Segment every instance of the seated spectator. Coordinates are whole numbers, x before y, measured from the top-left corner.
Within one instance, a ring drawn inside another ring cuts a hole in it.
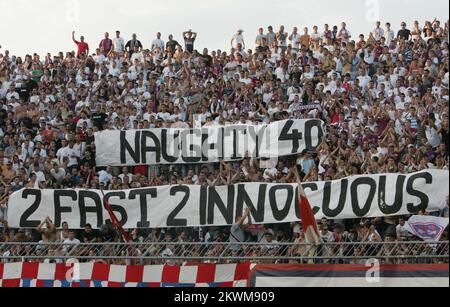
[[[97,231],[92,229],[92,225],[91,224],[87,224],[84,229],[81,235],[81,239],[82,243],[94,243],[98,241],[99,237],[99,235]]]
[[[63,241],[65,252],[70,252],[72,249],[74,245],[76,245],[80,244],[80,241],[76,238],[76,234],[75,231],[71,230],[70,230],[68,234],[68,237]]]
[[[408,233],[409,233],[406,227],[405,226],[405,220],[402,218],[399,219],[399,223],[396,227],[396,232],[398,241],[399,240],[404,240],[408,237]]]

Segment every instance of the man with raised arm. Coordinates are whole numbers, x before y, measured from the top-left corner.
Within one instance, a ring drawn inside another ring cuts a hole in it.
[[[192,53],[194,50],[194,43],[196,39],[197,35],[197,33],[196,32],[192,32],[192,30],[188,30],[190,31],[183,32],[183,36],[185,43],[186,50],[190,53]]]
[[[248,217],[250,222],[249,224],[251,223],[250,216],[250,210],[246,207],[242,216],[238,216],[236,217],[236,221],[232,226],[230,230],[230,243],[237,243],[231,247],[233,251],[237,252],[241,252],[242,250],[242,245],[245,241],[245,231],[246,225],[245,227],[244,223]]]
[[[72,38],[73,42],[77,45],[78,49],[77,53],[77,57],[81,56],[83,54],[87,56],[88,54],[89,56],[89,46],[85,41],[85,37],[83,36],[80,37],[80,41],[77,41],[75,38],[75,31],[73,31],[72,34]]]

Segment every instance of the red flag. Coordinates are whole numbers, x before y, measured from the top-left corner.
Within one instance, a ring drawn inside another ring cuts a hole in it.
[[[302,187],[300,183],[298,184],[299,200],[300,212],[302,220],[302,226],[305,236],[307,243],[317,245],[321,243],[320,235],[319,232],[316,220],[312,211],[310,204]]]
[[[133,253],[133,248],[132,248],[130,239],[127,233],[124,229],[122,225],[112,210],[108,202],[106,199],[103,189],[101,189],[101,192],[103,196],[104,206],[108,213],[110,217],[112,223],[119,231],[123,239],[128,245],[128,256],[131,256]],[[133,266],[134,262],[132,259],[130,262],[131,266],[132,264]]]
[[[109,201],[106,201],[105,195],[103,189],[101,189],[101,194],[102,192],[104,202],[104,206],[108,213],[110,217],[111,221],[112,224],[119,230],[120,234],[126,243],[130,243],[130,240],[128,235],[124,229],[122,225],[112,210],[108,202]]]

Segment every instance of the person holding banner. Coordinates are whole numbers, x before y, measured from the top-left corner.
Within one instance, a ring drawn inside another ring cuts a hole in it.
[[[242,243],[246,242],[246,233],[245,231],[247,227],[251,225],[251,222],[250,211],[247,207],[244,211],[242,216],[240,216],[236,217],[236,221],[235,222],[230,229],[230,243],[238,243],[231,246],[232,250],[237,253],[242,252]],[[244,225],[244,224],[247,219],[248,219],[248,224]]]

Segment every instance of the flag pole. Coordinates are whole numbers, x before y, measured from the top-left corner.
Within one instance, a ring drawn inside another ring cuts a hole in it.
[[[101,186],[100,190],[102,194],[103,198],[103,204],[109,215],[112,223],[118,230],[120,235],[124,241],[124,242],[128,244],[128,251],[130,257],[132,254],[132,248],[129,236],[128,235],[124,229],[123,226],[118,219],[112,210],[110,205],[106,198],[103,188]],[[133,261],[131,259],[131,265],[133,265]]]
[[[304,232],[306,242],[309,244],[308,253],[308,264],[314,264],[312,257],[317,256],[317,250],[318,246],[322,243],[318,229],[316,220],[312,211],[311,206],[302,187],[301,182],[300,176],[298,172],[297,166],[294,166],[294,174],[296,178],[298,185],[298,205],[300,208],[302,228]]]

